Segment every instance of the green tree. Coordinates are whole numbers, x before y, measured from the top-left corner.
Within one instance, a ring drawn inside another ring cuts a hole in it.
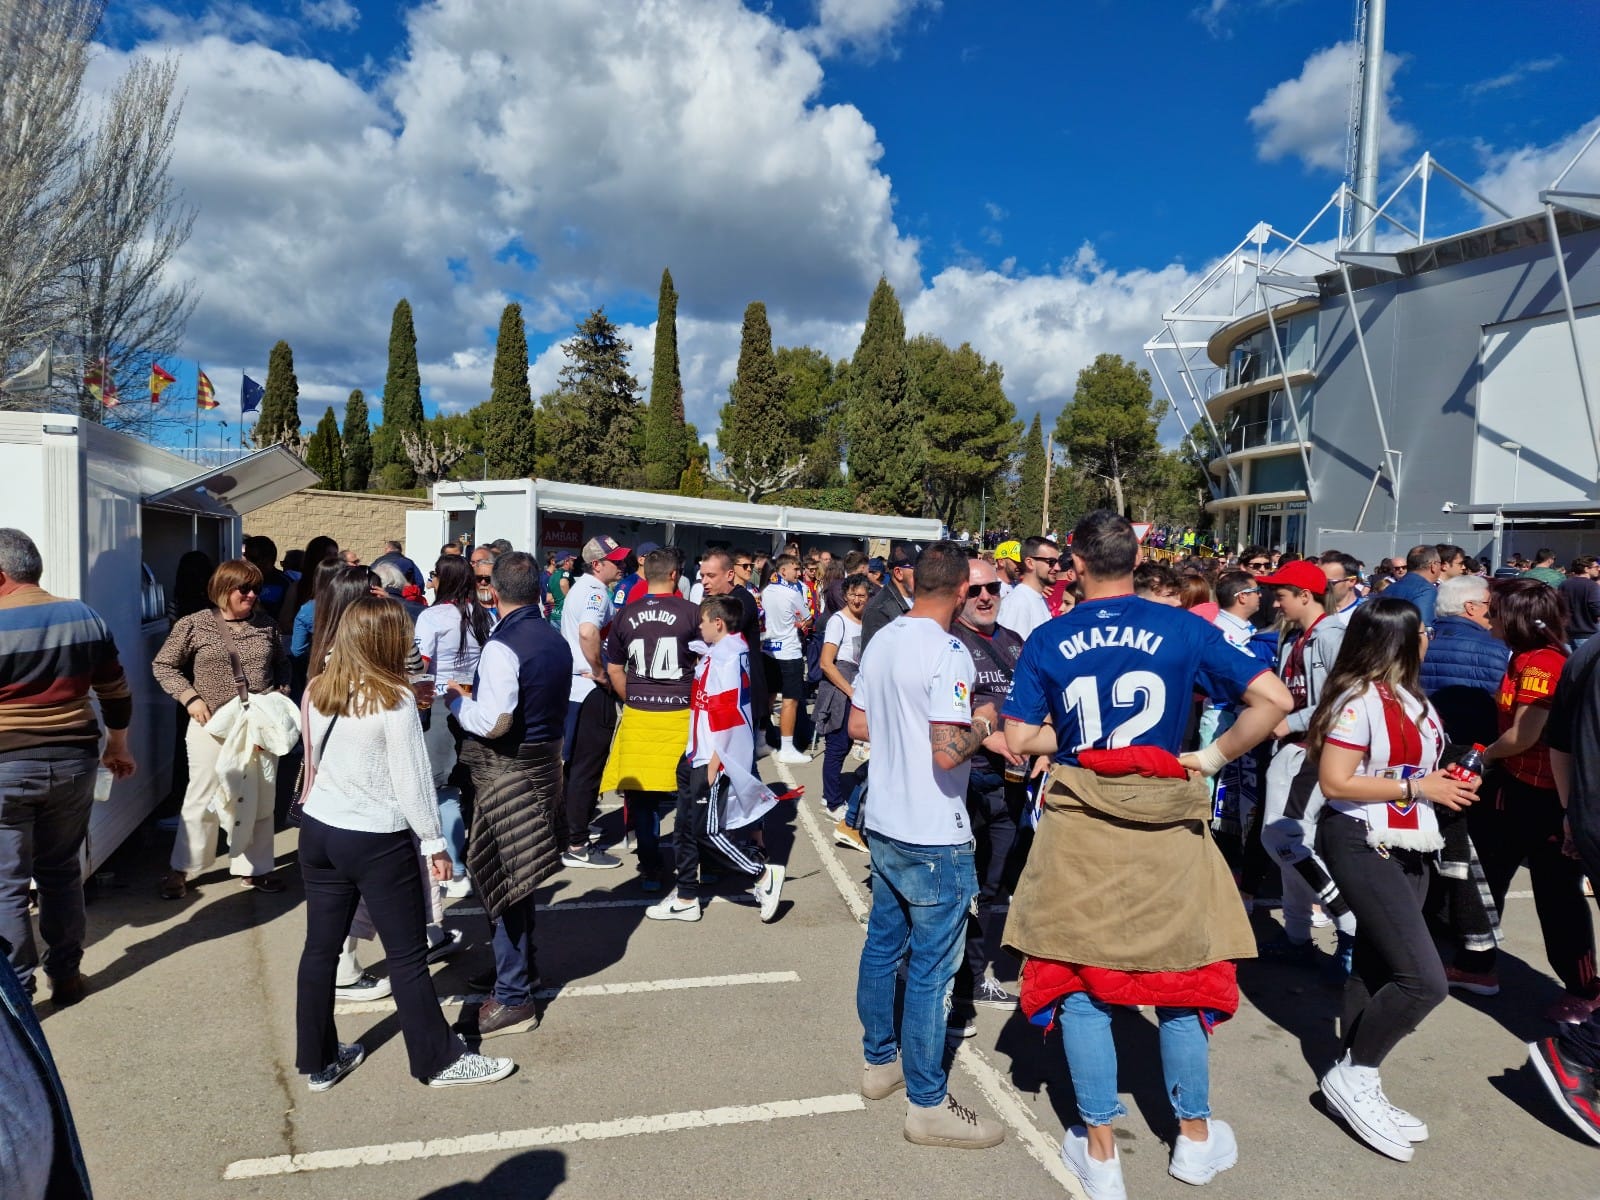
[[[392,317],[388,354],[388,367],[383,396],[381,434],[374,442],[375,464],[381,468],[396,466],[401,468],[394,476],[407,480],[401,486],[414,486],[415,473],[401,446],[400,433],[419,430],[425,420],[412,309],[407,299],[403,298],[396,304]]]
[[[307,443],[305,457],[306,464],[319,475],[322,487],[332,489],[340,488],[344,477],[343,446],[336,418],[331,407],[326,410]]]
[[[641,416],[638,381],[628,370],[629,343],[623,340],[601,307],[578,324],[575,333],[561,346],[568,363],[560,371],[558,388],[540,400],[545,413],[538,445],[550,451],[539,454],[540,474],[550,478],[586,484],[620,487],[637,486],[640,474],[632,448],[635,431]]]
[[[722,407],[717,449],[723,455],[716,475],[752,503],[764,495],[794,486],[805,468],[803,451],[795,434],[788,405],[786,377],[779,373],[772,347],[771,331],[764,302],[750,302],[744,315],[736,377],[729,389],[729,401]]]
[[[688,462],[688,442],[679,365],[676,325],[677,296],[669,270],[664,269],[661,277],[649,402],[643,425],[643,465],[646,486],[655,489],[671,489],[679,486]]]
[[[965,500],[993,483],[1001,475],[1017,444],[1019,433],[1013,405],[1003,392],[1001,366],[986,361],[967,342],[953,350],[936,337],[921,335],[908,342],[908,354],[916,389],[922,403],[925,452],[923,481],[926,510],[953,528]]]
[[[298,406],[298,383],[294,369],[292,350],[286,341],[279,340],[271,350],[264,394],[254,429],[255,445],[263,448],[285,442],[298,451],[301,442]]]
[[[809,488],[836,486],[843,482],[842,467],[845,442],[844,404],[846,390],[843,369],[848,363],[835,364],[821,351],[809,346],[777,348],[774,356],[779,374],[785,378],[791,425],[807,461],[799,485]]]
[[[858,504],[868,510],[906,515],[919,515],[923,500],[922,479],[924,444],[920,407],[907,354],[903,314],[892,287],[881,277],[869,304],[864,330],[853,361],[848,406],[848,459],[850,483],[856,489]]]
[[[1044,487],[1047,466],[1041,418],[1036,412],[1023,443],[1023,449],[1013,501],[1010,527],[1019,538],[1034,536],[1041,531],[1041,523],[1044,518]]]
[[[520,304],[514,302],[506,305],[501,316],[489,401],[474,411],[482,430],[481,445],[486,468],[496,478],[528,477],[535,467],[537,454],[535,417],[528,377],[528,351],[524,321]]]
[[[1167,405],[1153,397],[1149,373],[1114,354],[1099,354],[1091,365],[1080,370],[1073,399],[1065,406],[1056,424],[1056,440],[1064,447],[1074,465],[1105,480],[1115,512],[1127,514],[1126,494],[1129,482],[1146,470],[1160,453],[1157,431]]]
[[[373,466],[373,448],[368,409],[363,392],[356,388],[348,396],[345,411],[342,453],[343,471],[343,488],[348,491],[366,491]]]

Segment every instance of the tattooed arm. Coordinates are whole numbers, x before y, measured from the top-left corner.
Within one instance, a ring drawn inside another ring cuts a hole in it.
[[[984,740],[993,733],[997,715],[993,705],[984,705],[973,712],[973,725],[966,726],[944,723],[929,723],[930,742],[935,765],[944,770],[951,770],[970,758],[981,748]]]

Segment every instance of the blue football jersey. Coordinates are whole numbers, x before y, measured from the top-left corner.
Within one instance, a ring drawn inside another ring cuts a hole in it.
[[[1179,754],[1195,690],[1219,699],[1237,700],[1266,666],[1234,648],[1211,623],[1187,611],[1129,595],[1083,602],[1032,632],[1023,649],[1002,715],[1035,726],[1051,716],[1058,736],[1057,762],[1076,765],[1079,750],[1155,746]]]

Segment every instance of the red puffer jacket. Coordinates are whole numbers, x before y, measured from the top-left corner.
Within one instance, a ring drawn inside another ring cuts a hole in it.
[[[1056,1004],[1066,995],[1082,991],[1105,1003],[1122,1006],[1144,1005],[1197,1009],[1206,1031],[1237,1013],[1239,998],[1235,964],[1229,960],[1190,970],[1170,972],[1131,972],[1091,966],[1078,966],[1049,960],[1031,959],[1024,964],[1020,1005],[1031,1022],[1050,1028]]]

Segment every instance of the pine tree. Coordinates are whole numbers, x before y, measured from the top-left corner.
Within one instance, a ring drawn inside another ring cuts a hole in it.
[[[363,391],[356,389],[350,393],[345,410],[342,452],[344,491],[363,491],[367,489],[373,464],[373,449],[368,410]]]
[[[795,434],[787,401],[787,379],[778,373],[765,305],[758,301],[748,305],[744,315],[736,378],[730,387],[730,399],[721,411],[718,447],[722,457],[717,474],[753,503],[763,495],[797,483],[805,465],[802,449]]]
[[[294,369],[292,350],[286,341],[280,340],[272,347],[263,398],[254,430],[254,441],[259,448],[285,443],[298,450],[300,443],[300,420],[298,410],[298,383]]]
[[[408,300],[403,298],[396,304],[392,318],[388,354],[388,367],[383,395],[382,416],[382,435],[375,444],[376,466],[401,468],[394,475],[403,478],[402,487],[414,486],[415,473],[401,446],[400,435],[407,431],[418,432],[425,419],[420,387],[420,375],[412,310]]]
[[[676,324],[677,297],[669,270],[663,270],[660,287],[649,404],[645,417],[643,462],[646,486],[655,489],[668,489],[678,487],[688,461],[688,443],[679,366]]]
[[[530,476],[534,468],[537,450],[534,408],[528,380],[528,351],[524,321],[520,304],[514,302],[506,305],[502,312],[492,377],[491,396],[479,415],[483,429],[483,445],[486,472],[493,472],[493,478],[518,478]]]
[[[1080,370],[1073,398],[1059,415],[1055,429],[1057,442],[1066,449],[1073,465],[1107,480],[1113,508],[1118,513],[1127,514],[1127,488],[1161,456],[1158,432],[1167,404],[1153,397],[1149,372],[1115,354],[1099,354],[1091,365]]]
[[[306,446],[305,460],[307,465],[320,476],[322,488],[337,489],[341,486],[344,474],[343,447],[336,418],[330,406],[324,413]]]
[[[1044,516],[1043,512],[1046,460],[1041,417],[1036,412],[1025,440],[1015,496],[1013,532],[1020,538],[1035,536],[1040,532]]]
[[[892,287],[881,277],[869,304],[865,328],[852,364],[848,427],[850,440],[847,458],[851,485],[857,490],[857,505],[873,511],[915,516],[921,512],[923,500],[922,478],[924,439],[919,402],[911,376],[907,352],[903,314]]]
[[[561,348],[568,361],[560,372],[558,389],[541,400],[546,409],[547,445],[558,453],[541,455],[540,474],[565,481],[613,487],[636,486],[640,475],[632,449],[633,432],[642,415],[637,379],[629,372],[626,354],[632,349],[605,315],[602,306],[579,323],[574,334]]]

